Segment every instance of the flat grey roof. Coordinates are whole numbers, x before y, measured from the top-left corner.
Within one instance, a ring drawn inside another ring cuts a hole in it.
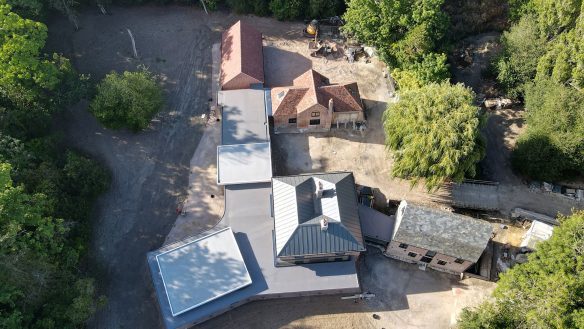
[[[214,300],[251,284],[252,280],[249,274],[231,228],[227,227],[176,247],[157,255],[156,258],[172,315],[176,316]]]
[[[217,151],[217,157],[218,161],[217,166],[217,184],[222,185],[267,182],[271,181],[272,173],[272,168],[270,142],[264,143],[256,143],[218,146]]]
[[[389,216],[374,209],[359,203],[358,209],[361,222],[362,231],[365,238],[369,237],[370,238],[388,243],[391,241],[391,236],[393,232],[395,223],[395,216]]]
[[[148,260],[164,323],[167,328],[186,328],[209,319],[244,303],[257,299],[339,293],[356,293],[360,290],[355,261],[308,264],[285,267],[274,267],[273,227],[274,223],[271,213],[271,183],[239,185],[227,186],[225,190],[225,214],[218,227],[229,225],[233,231],[252,281],[250,285],[176,316],[172,315],[155,256],[173,247],[165,246],[148,254]],[[186,241],[196,240],[195,236]]]
[[[220,91],[218,97],[219,104],[222,105],[222,145],[242,144],[253,143],[261,143],[269,141],[269,126],[267,118],[265,103],[265,94],[264,90],[250,89],[238,90]]]
[[[488,222],[470,217],[418,205],[402,201],[398,209],[396,217],[396,227],[393,240],[469,261],[476,262],[482,254],[492,234],[492,227]]]

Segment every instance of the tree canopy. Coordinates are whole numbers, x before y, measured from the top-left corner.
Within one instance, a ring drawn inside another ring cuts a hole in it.
[[[85,274],[82,260],[86,253],[91,205],[95,198],[106,189],[109,183],[109,175],[99,164],[63,145],[59,135],[50,130],[51,116],[56,110],[77,101],[86,85],[86,79],[80,79],[68,60],[60,56],[42,53],[48,29],[43,24],[22,18],[11,10],[4,0],[0,0],[0,296],[0,328],[79,328],[95,310],[99,303],[93,279]],[[29,3],[23,0],[10,2]]]
[[[432,83],[417,89],[402,91],[398,103],[390,104],[383,116],[387,147],[393,151],[394,162],[392,172],[394,176],[411,179],[414,184],[421,179],[425,180],[426,187],[430,190],[436,189],[446,180],[460,181],[466,176],[475,176],[475,165],[484,157],[484,143],[479,132],[482,118],[479,114],[477,107],[473,106],[474,95],[472,91],[460,84],[451,85],[447,82],[441,83]]]
[[[381,58],[394,70],[392,74],[397,81],[400,88],[418,87],[429,82],[439,82],[450,77],[445,55],[439,52],[439,47],[448,26],[448,16],[441,10],[444,0],[350,0],[347,4],[347,10],[344,16],[346,23],[343,30],[362,42],[377,48]]]
[[[134,72],[125,72],[121,74],[113,72],[109,74],[101,81],[97,87],[97,93],[90,106],[91,112],[107,127],[115,129],[125,127],[137,131],[146,128],[153,117],[161,108],[163,104],[163,97],[161,88],[157,83],[154,76],[145,69]]]
[[[525,100],[527,130],[520,136],[512,156],[513,167],[521,173],[533,179],[556,181],[567,179],[584,174],[584,108],[582,104],[584,100],[584,9],[582,1],[563,0],[559,1],[545,0],[518,0],[510,2],[512,17],[516,22],[502,37],[503,52],[496,62],[498,81],[510,97]]]
[[[536,251],[528,256],[528,262],[516,265],[508,271],[502,274],[497,287],[494,292],[494,301],[485,303],[474,309],[465,309],[461,315],[458,328],[465,329],[518,328],[584,328],[584,211],[579,211],[568,217],[560,218],[561,225],[555,228],[552,236],[549,240],[539,243]]]

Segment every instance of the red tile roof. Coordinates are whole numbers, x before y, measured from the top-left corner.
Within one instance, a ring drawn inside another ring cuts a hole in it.
[[[221,52],[222,53],[221,64],[221,72],[220,81],[222,86],[242,73],[256,80],[260,83],[264,82],[262,38],[262,34],[250,25],[241,21],[240,20],[227,30],[223,32]]]
[[[289,115],[301,112],[317,104],[321,105],[328,108],[329,99],[333,99],[334,108],[334,112],[363,111],[362,102],[359,93],[358,87],[356,83],[352,83],[337,85],[329,85],[328,78],[311,69],[292,81],[294,86],[273,88],[271,93],[272,99],[272,115]]]

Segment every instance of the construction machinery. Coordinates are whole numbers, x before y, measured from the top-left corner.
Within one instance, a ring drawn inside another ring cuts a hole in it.
[[[304,36],[317,39],[319,35],[325,35],[335,37],[340,35],[340,31],[339,27],[344,25],[344,20],[338,16],[334,16],[318,20],[314,19],[309,21],[306,21],[307,25],[303,32]]]

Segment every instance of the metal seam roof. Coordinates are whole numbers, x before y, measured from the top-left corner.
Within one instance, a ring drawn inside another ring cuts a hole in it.
[[[277,256],[309,255],[328,253],[365,250],[357,207],[357,200],[352,173],[344,173],[334,173],[277,177],[273,178],[274,217],[276,248]],[[335,188],[335,194],[325,198],[325,202],[320,201],[321,213],[316,213],[313,197],[316,185],[319,181],[323,183],[324,191]],[[320,220],[323,216],[329,220],[329,227],[327,231],[322,231],[320,227]]]

